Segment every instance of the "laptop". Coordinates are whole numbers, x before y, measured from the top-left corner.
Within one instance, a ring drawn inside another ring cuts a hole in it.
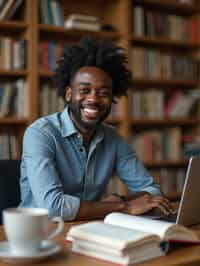
[[[189,159],[188,167],[186,172],[186,176],[180,201],[177,213],[174,215],[166,216],[152,217],[150,218],[167,221],[186,226],[194,225],[195,224],[200,223],[200,197],[199,199],[200,193],[200,156],[194,156]]]

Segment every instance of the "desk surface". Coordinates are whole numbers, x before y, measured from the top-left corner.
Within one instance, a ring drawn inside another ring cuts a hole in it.
[[[69,229],[74,223],[65,223],[65,227],[62,235],[56,239],[56,243],[57,242],[63,246],[62,252],[61,252],[53,257],[47,259],[36,265],[49,265],[58,266],[56,265],[65,266],[93,266],[93,265],[97,266],[114,265],[114,264],[91,258],[81,255],[75,254],[70,251],[70,244],[64,243],[64,238],[66,234]],[[154,259],[150,261],[138,265],[147,266],[175,266],[173,265],[180,266],[180,265],[184,266],[188,265],[193,266],[200,266],[200,245],[196,246],[191,246],[182,248],[178,250],[172,252],[163,257]],[[3,230],[3,226],[0,226],[0,241],[5,240],[5,235]],[[196,231],[200,238],[200,225],[192,227]],[[0,259],[0,266],[10,265],[10,264]]]

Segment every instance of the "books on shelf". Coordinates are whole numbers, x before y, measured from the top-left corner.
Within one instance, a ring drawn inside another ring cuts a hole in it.
[[[53,42],[49,42],[48,41],[40,43],[39,48],[39,52],[38,56],[39,66],[41,70],[49,71],[53,71],[55,68],[57,64],[57,62],[61,55],[62,51],[62,46],[61,44],[57,44]]]
[[[15,135],[8,133],[10,134],[0,134],[0,159],[2,160],[13,159],[17,159],[17,137]]]
[[[62,97],[58,97],[56,90],[51,84],[52,83],[44,83],[41,85],[40,96],[40,115],[43,116],[56,112],[62,111],[64,108],[64,99],[63,101]]]
[[[91,16],[82,14],[72,14],[68,16],[68,17],[65,21],[65,28],[70,29],[84,30],[95,31],[100,31],[101,27],[101,25],[99,21],[99,18],[95,16]]]
[[[171,196],[169,195],[175,195],[180,196],[182,192],[186,174],[185,172],[185,168],[172,169],[163,167],[160,169],[149,169],[149,171],[151,174],[160,185],[162,193],[167,197],[170,198]]]
[[[188,90],[186,93],[182,90],[178,89],[175,90],[171,89],[172,92],[168,93],[167,97],[165,90],[161,88],[159,89],[149,88],[145,90],[139,88],[131,93],[131,114],[134,119],[165,119],[163,118],[171,119],[188,118],[196,107],[198,103],[200,96],[199,90]]]
[[[200,243],[198,236],[192,231],[183,226],[167,222],[147,219],[142,217],[119,213],[115,212],[110,214],[105,217],[104,221],[99,221],[91,222],[71,227],[66,237],[66,240],[72,241],[72,251],[107,261],[119,264],[127,265],[141,262],[165,255],[167,252],[169,247],[169,243],[178,242],[198,244]]]
[[[39,1],[39,11],[40,23],[44,24],[48,24],[58,26],[64,26],[64,18],[60,2],[56,0],[41,0],[43,1]]]
[[[198,36],[198,19],[196,16],[188,17],[175,15],[171,14],[167,14],[163,12],[158,12],[145,9],[142,5],[133,6],[133,32],[134,36],[139,37],[145,36],[150,37],[163,37],[168,38],[172,40],[197,42],[199,37]]]
[[[200,94],[199,90],[192,90],[186,93],[180,90],[176,90],[169,98],[164,108],[164,111],[165,117],[172,118],[184,118],[189,116],[190,114],[195,105],[197,104],[199,99],[200,99]]]
[[[0,118],[5,117],[15,115],[13,116],[20,117],[26,117],[28,116],[27,95],[27,86],[26,82],[22,79],[18,79],[17,81],[11,82],[0,83]]]
[[[197,81],[199,78],[199,70],[198,66],[199,64],[199,60],[190,55],[185,55],[173,53],[159,51],[155,49],[146,48],[140,47],[133,47],[131,51],[130,62],[131,60],[131,68],[133,77],[137,78],[160,79],[168,79],[192,81]]]
[[[155,129],[143,131],[136,134],[133,134],[132,139],[132,146],[140,160],[144,161],[146,163],[154,161],[155,162],[159,162],[165,160],[169,160],[178,161],[182,159],[182,144],[181,129],[177,127],[170,128],[166,128],[161,130]]]
[[[3,0],[1,1],[0,10],[0,21],[3,20],[7,20],[12,19],[22,4],[24,0]]]
[[[22,39],[20,40],[15,40],[14,38],[6,37],[0,37],[0,69],[9,70],[14,70],[25,69],[27,66],[27,41]]]

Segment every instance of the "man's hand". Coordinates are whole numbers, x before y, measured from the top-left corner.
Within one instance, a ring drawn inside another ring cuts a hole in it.
[[[109,195],[102,199],[102,202],[121,202],[121,200],[119,196],[116,196],[118,195],[114,193],[114,194]]]
[[[145,193],[145,194],[129,200],[127,202],[127,208],[125,211],[126,213],[134,215],[138,215],[143,214],[155,208],[158,208],[163,214],[168,215],[171,213],[174,213],[175,211],[172,205],[169,200],[161,196],[155,196],[148,193]]]

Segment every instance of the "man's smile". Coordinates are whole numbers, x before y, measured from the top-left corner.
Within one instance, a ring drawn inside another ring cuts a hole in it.
[[[100,113],[100,112],[99,108],[93,107],[85,107],[80,110],[82,110],[81,114],[82,112],[82,115],[88,119],[97,119]]]

